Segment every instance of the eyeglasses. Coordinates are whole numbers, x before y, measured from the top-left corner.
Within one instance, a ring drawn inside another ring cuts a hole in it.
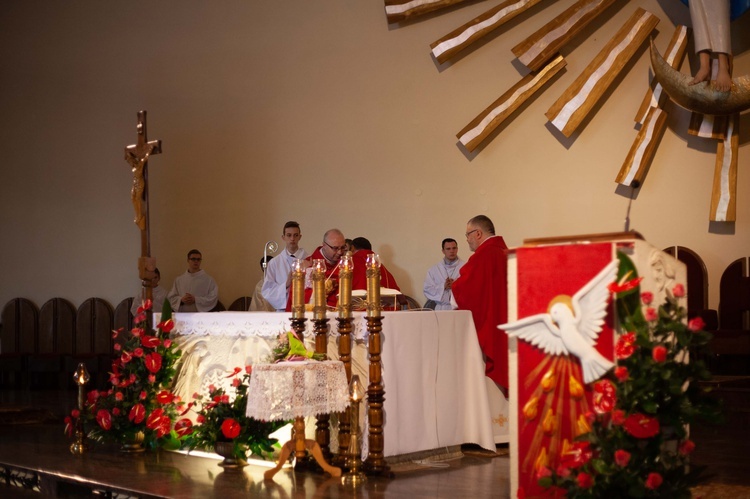
[[[202,261],[202,258],[190,257],[192,258],[189,258],[190,261]]]
[[[479,231],[479,229],[475,229],[471,231],[470,231],[465,234],[465,236],[468,240],[468,238],[472,233]]]
[[[344,251],[348,248],[347,247],[346,245],[338,246],[333,246],[328,243],[325,241],[323,241],[325,245],[326,245],[335,252]]]

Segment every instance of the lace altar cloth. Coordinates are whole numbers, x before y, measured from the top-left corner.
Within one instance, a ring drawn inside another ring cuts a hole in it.
[[[305,417],[342,412],[349,406],[348,386],[344,366],[341,361],[296,361],[271,364],[254,364],[248,391],[247,416],[264,421],[290,420],[299,417]]]

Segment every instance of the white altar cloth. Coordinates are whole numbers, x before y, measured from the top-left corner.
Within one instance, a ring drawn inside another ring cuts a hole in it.
[[[382,333],[382,376],[385,393],[384,456],[393,456],[469,443],[474,443],[493,451],[497,440],[493,435],[493,424],[482,356],[470,311],[398,311],[383,312]],[[197,391],[207,393],[209,384],[221,385],[227,382],[225,376],[234,368],[267,360],[273,346],[273,339],[290,329],[289,314],[268,312],[220,312],[212,313],[174,314],[175,325],[174,336],[183,353],[175,387],[175,392],[185,400],[192,400],[192,394]],[[364,312],[353,312],[353,326],[352,369],[367,384],[369,369],[366,340],[366,320]],[[329,357],[337,359],[337,323],[335,313],[329,313]],[[312,320],[308,320],[305,341],[309,348],[314,340]]]

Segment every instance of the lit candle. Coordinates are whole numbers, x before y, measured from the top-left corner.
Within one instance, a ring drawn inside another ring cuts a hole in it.
[[[352,257],[350,252],[346,252],[341,258],[339,262],[339,285],[338,306],[339,318],[347,318],[351,317],[352,276],[353,268],[353,264]]]
[[[295,259],[292,265],[292,318],[298,319],[300,318],[304,318],[304,285],[305,273],[300,259]]]
[[[312,277],[313,283],[314,306],[313,311],[314,319],[325,319],[327,306],[326,308],[325,275],[326,266],[324,260],[320,259],[317,259],[313,261]]]
[[[367,256],[366,263],[367,291],[367,317],[379,317],[381,308],[380,303],[380,265],[379,255],[372,253]]]

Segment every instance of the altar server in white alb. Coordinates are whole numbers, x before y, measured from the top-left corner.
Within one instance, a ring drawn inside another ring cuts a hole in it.
[[[158,268],[155,268],[154,273],[154,277],[149,280],[149,282],[152,288],[152,304],[153,302],[152,310],[156,312],[161,312],[164,302],[167,297],[167,290],[159,285],[160,279],[160,272]],[[131,308],[131,312],[133,316],[137,315],[138,308],[143,306],[144,300],[144,290],[142,287],[137,294],[134,296]]]
[[[214,279],[201,269],[202,255],[196,248],[188,252],[188,270],[183,274],[177,277],[168,295],[169,300],[173,310],[177,312],[209,312],[215,307],[218,301],[218,287]]]
[[[424,283],[423,290],[425,296],[428,300],[428,304],[433,301],[435,306],[431,307],[426,304],[426,308],[433,308],[436,310],[450,310],[453,308],[451,304],[451,289],[453,281],[460,275],[460,270],[465,262],[458,257],[458,248],[456,240],[451,238],[447,238],[442,241],[442,252],[444,256],[443,260],[429,269]]]
[[[306,251],[298,245],[302,236],[299,224],[294,221],[289,221],[283,226],[282,239],[285,244],[284,251],[268,262],[261,292],[266,301],[278,311],[284,311],[287,305],[288,291],[291,284],[291,265],[295,259],[305,259],[308,255]]]

